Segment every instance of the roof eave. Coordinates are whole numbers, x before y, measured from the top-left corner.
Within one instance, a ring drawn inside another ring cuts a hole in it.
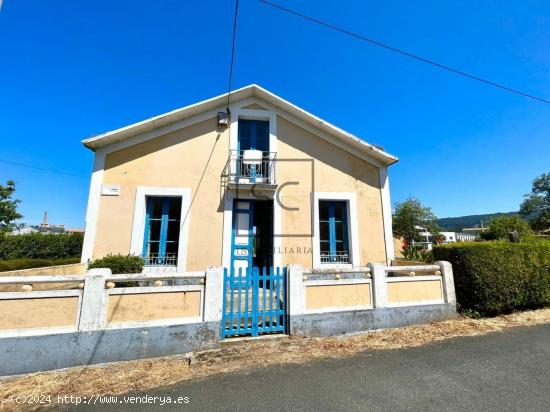
[[[236,90],[231,93],[231,100],[235,101],[255,96],[275,105],[276,106],[332,135],[336,135],[351,146],[389,166],[397,162],[398,158],[382,150],[314,115],[287,101],[256,84],[252,84]],[[193,116],[208,110],[225,107],[227,97],[227,93],[154,117],[108,132],[83,140],[81,144],[94,151],[102,147],[121,141],[125,139]]]

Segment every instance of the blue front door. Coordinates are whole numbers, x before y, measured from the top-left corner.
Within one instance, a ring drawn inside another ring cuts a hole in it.
[[[232,237],[231,260],[231,268],[233,269],[244,268],[242,269],[252,268],[254,247],[254,229],[253,225],[254,211],[254,200],[242,200],[238,199],[234,200],[233,209]]]

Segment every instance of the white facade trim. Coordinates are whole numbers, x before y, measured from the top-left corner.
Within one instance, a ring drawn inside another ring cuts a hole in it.
[[[312,221],[313,235],[313,269],[343,269],[360,266],[360,250],[358,228],[359,226],[357,213],[356,196],[356,192],[314,192],[312,201],[313,205]],[[351,264],[329,264],[320,262],[320,245],[319,222],[319,200],[340,200],[347,201],[348,213],[348,235],[351,260]]]
[[[371,305],[362,305],[348,306],[326,307],[318,309],[310,309],[305,311],[305,314],[319,314],[335,312],[344,312],[349,311],[366,310],[373,309],[372,303]]]
[[[87,207],[85,229],[81,259],[81,263],[87,263],[92,259],[96,235],[101,196],[101,189],[103,180],[105,161],[105,149],[98,149],[95,154]]]
[[[74,289],[72,290],[46,290],[40,291],[18,292],[0,292],[0,300],[27,299],[42,299],[62,297],[81,297],[83,291]],[[60,278],[59,282],[63,282]]]
[[[7,329],[0,331],[0,338],[19,337],[32,336],[51,335],[58,334],[75,332],[78,330],[76,326],[64,326],[60,327],[47,327],[35,328],[13,329]]]
[[[396,162],[397,158],[353,135],[308,112],[255,84],[232,91],[231,95],[235,101],[243,101],[256,98],[262,102],[261,106],[266,107],[266,102],[278,108],[280,112],[288,113],[302,122],[313,125],[336,138],[346,144],[346,147],[352,147],[377,160],[389,165]],[[92,149],[97,149],[135,136],[149,131],[169,125],[207,111],[219,111],[224,109],[227,98],[227,93],[198,103],[157,116],[142,121],[83,141],[86,146]]]
[[[379,168],[380,184],[380,191],[382,207],[383,226],[386,256],[386,264],[390,265],[395,256],[393,238],[392,219],[392,215],[389,184],[389,177],[387,167],[383,166]]]
[[[132,231],[130,249],[130,254],[141,256],[143,251],[144,232],[145,228],[146,200],[147,196],[181,197],[182,201],[180,224],[180,231],[178,249],[178,259],[176,269],[177,272],[184,272],[186,268],[189,232],[191,189],[189,188],[152,187],[138,187],[136,193]]]
[[[282,247],[282,209],[278,201],[277,202],[274,198],[273,203],[273,263],[275,267],[282,267],[282,253],[275,253],[275,251],[280,251]]]
[[[235,197],[235,192],[231,190],[226,190],[224,194],[224,203],[223,222],[222,245],[222,267],[230,268],[232,247],[231,249],[232,241],[233,201]]]
[[[202,323],[203,321],[201,316],[197,317],[170,318],[147,321],[134,321],[118,322],[110,323],[106,325],[105,329],[115,329],[136,328],[158,326],[168,326],[198,323]]]
[[[415,306],[428,305],[439,304],[443,304],[445,303],[444,299],[437,299],[435,300],[411,301],[407,301],[395,303],[389,303],[388,302],[387,307],[402,307]]]
[[[203,285],[184,285],[180,286],[162,286],[158,287],[154,286],[136,287],[123,287],[119,288],[107,289],[108,296],[120,295],[143,294],[169,293],[176,292],[199,292],[203,293],[204,289]]]
[[[433,281],[437,281],[441,282],[442,281],[442,277],[437,275],[425,275],[421,276],[400,276],[386,277],[386,282],[389,283],[410,282]]]
[[[350,279],[342,279],[338,280],[334,279],[322,280],[309,280],[305,282],[306,287],[313,286],[331,286],[348,285],[367,284],[371,285],[371,279],[358,279],[352,278]]]
[[[261,103],[263,106],[263,101],[255,99],[246,99],[230,105],[231,116],[230,131],[230,150],[237,150],[238,144],[238,122],[239,118],[243,119],[258,120],[265,120],[269,121],[269,152],[277,152],[277,113],[276,109],[272,110],[243,109],[242,107],[255,103]]]

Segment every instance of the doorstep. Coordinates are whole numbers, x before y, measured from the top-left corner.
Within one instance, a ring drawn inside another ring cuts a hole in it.
[[[265,341],[282,339],[289,338],[291,335],[283,334],[272,334],[268,335],[263,335],[255,337],[249,336],[238,337],[234,337],[226,338],[220,341],[220,347],[228,347],[249,342],[258,341]]]

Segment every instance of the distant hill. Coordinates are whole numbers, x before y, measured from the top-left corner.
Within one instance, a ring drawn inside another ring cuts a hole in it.
[[[445,230],[452,231],[457,231],[465,228],[480,227],[482,221],[484,226],[487,226],[490,220],[496,217],[504,215],[517,215],[519,212],[508,212],[506,213],[498,213],[488,214],[472,215],[456,217],[451,217],[438,219],[438,223],[441,228]]]

